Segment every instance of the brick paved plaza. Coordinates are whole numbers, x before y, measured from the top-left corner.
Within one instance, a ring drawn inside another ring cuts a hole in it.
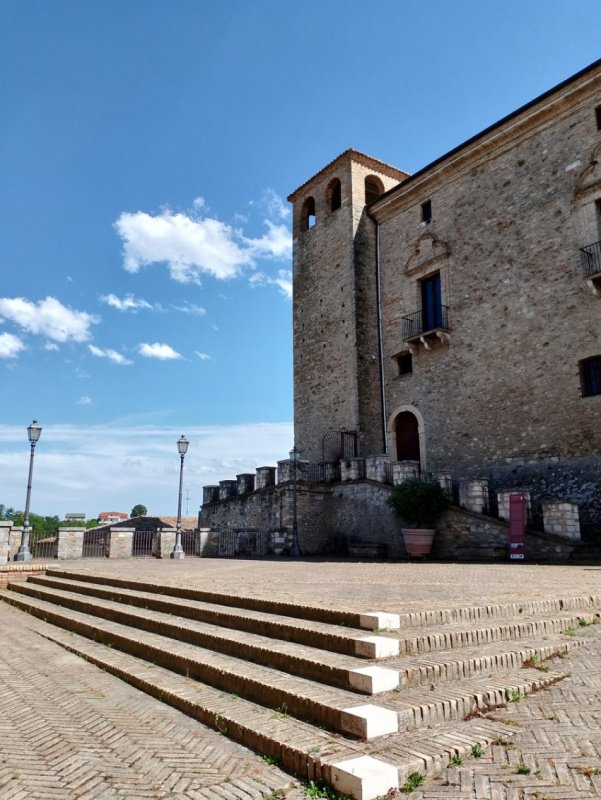
[[[0,799],[5,800],[92,800],[96,798],[243,800],[262,798],[299,800],[305,788],[291,775],[242,746],[66,650],[71,635],[62,631],[63,647],[47,638],[55,626],[0,602],[0,691],[2,699],[0,722]],[[382,610],[398,613],[506,603],[528,604],[562,598],[599,595],[601,568],[518,565],[450,565],[257,560],[189,560],[179,563],[144,560],[110,563],[103,561],[77,562],[76,572],[256,597],[310,606],[351,611]],[[601,796],[601,625],[588,625],[582,629],[583,643],[563,658],[549,659],[550,668],[570,675],[548,688],[488,712],[485,717],[506,730],[477,759],[467,754],[429,778],[410,795],[417,800],[473,798],[479,800],[567,800]],[[115,662],[127,657],[114,650],[107,651]],[[236,696],[222,692],[224,707]],[[314,743],[327,734],[317,729]],[[284,726],[285,718],[271,723]]]

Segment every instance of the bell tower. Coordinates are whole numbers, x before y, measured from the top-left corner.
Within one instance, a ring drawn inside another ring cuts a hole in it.
[[[354,150],[347,150],[289,196],[293,209],[293,277],[295,442],[305,458],[315,462],[322,460],[322,442],[329,430],[357,432],[358,452],[363,455],[382,453],[384,449],[384,430],[382,417],[378,298],[375,224],[367,212],[368,205],[406,177],[406,173]]]

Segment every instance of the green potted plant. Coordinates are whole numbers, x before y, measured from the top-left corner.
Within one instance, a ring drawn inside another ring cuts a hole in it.
[[[436,525],[448,501],[444,492],[439,483],[433,480],[424,481],[413,477],[394,487],[387,501],[389,505],[401,519],[403,523],[402,533],[406,551],[409,556],[426,556],[430,554]]]

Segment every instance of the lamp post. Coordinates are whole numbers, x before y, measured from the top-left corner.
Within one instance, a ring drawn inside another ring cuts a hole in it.
[[[181,559],[185,558],[185,553],[182,547],[181,540],[181,515],[182,497],[183,475],[184,458],[189,446],[189,442],[183,434],[177,442],[177,446],[180,457],[180,469],[179,486],[178,507],[176,527],[176,539],[173,551],[171,553],[171,558],[176,559]]]
[[[295,444],[289,454],[293,467],[293,517],[292,538],[292,542],[290,550],[290,555],[294,557],[300,557],[300,552],[298,534],[297,498],[297,476],[298,464],[300,456],[300,453]]]
[[[29,547],[30,529],[29,516],[30,500],[32,484],[32,479],[34,456],[35,447],[40,437],[42,429],[35,419],[27,429],[28,437],[31,446],[30,457],[28,481],[22,533],[21,544],[14,558],[15,561],[29,561],[33,559]]]

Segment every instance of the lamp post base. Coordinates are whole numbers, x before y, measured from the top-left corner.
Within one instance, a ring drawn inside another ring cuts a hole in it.
[[[22,549],[21,547],[14,557],[14,561],[31,561],[33,557],[31,553],[28,549]]]
[[[170,557],[172,559],[184,559],[185,557],[185,553],[181,547],[178,549],[176,548],[171,552]]]

